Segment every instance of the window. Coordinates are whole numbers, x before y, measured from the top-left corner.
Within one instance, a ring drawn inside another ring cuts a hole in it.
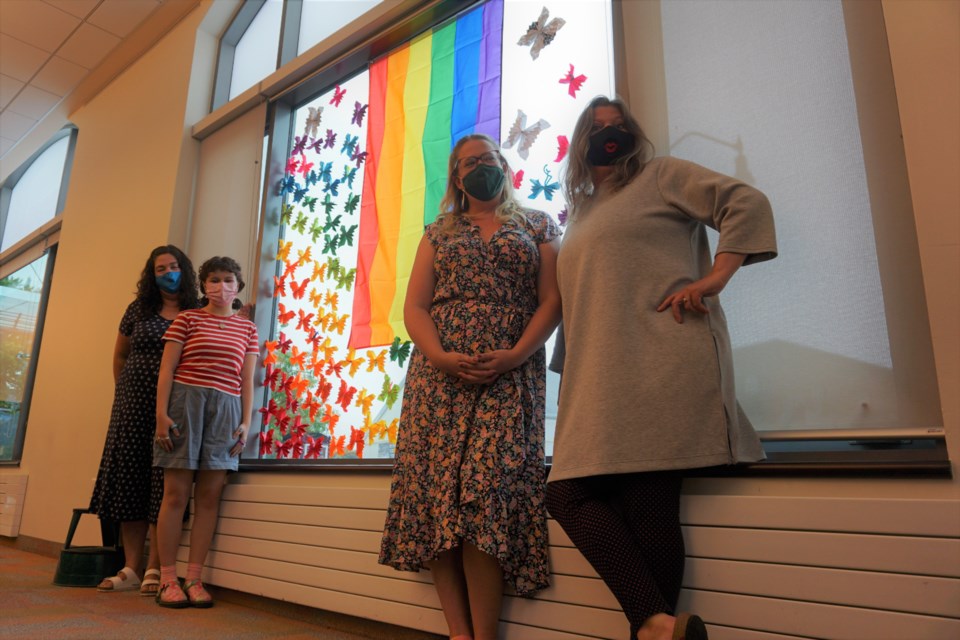
[[[562,3],[564,24],[555,35],[524,46],[516,42],[533,25],[559,18],[527,3],[493,0],[474,7],[395,48],[291,109],[285,176],[273,187],[280,211],[275,260],[264,265],[273,283],[275,312],[267,335],[264,382],[266,395],[259,452],[263,459],[381,459],[393,457],[405,372],[412,346],[402,323],[402,304],[413,257],[425,225],[435,219],[446,183],[447,156],[456,140],[470,132],[482,132],[505,141],[513,128],[525,130],[503,149],[515,173],[516,194],[527,204],[561,218],[564,206],[557,181],[568,132],[591,96],[612,91],[610,3]],[[586,38],[595,44],[588,53],[576,49]]]
[[[0,185],[0,234],[2,238],[0,256],[0,463],[18,461],[21,453],[36,366],[50,281],[52,276],[60,225],[59,214],[64,205],[67,181],[76,137],[75,130],[69,128],[62,131],[45,147]]]
[[[60,186],[71,138],[65,135],[56,140],[46,148],[44,152],[31,162],[10,190],[9,204],[3,213],[2,238],[0,245],[0,252],[4,252],[58,213],[61,195]]]
[[[795,431],[830,429],[905,429],[943,426],[924,306],[911,299],[922,286],[888,53],[869,51],[864,34],[883,27],[879,9],[837,0],[829,2],[661,2],[661,25],[666,90],[662,106],[669,115],[669,153],[744,179],[767,193],[774,207],[780,251],[777,261],[740,271],[722,295],[730,322],[739,400],[758,430]],[[909,233],[890,241],[890,230],[908,221]]]
[[[896,434],[942,426],[899,124],[880,7],[871,3],[791,1],[758,5],[747,2],[559,2],[539,3],[493,0],[463,8],[461,3],[441,2],[362,34],[368,40],[308,78],[287,82],[271,99],[270,174],[264,197],[260,278],[275,294],[262,335],[268,338],[260,459],[290,460],[390,457],[409,346],[401,321],[401,303],[415,244],[442,191],[442,161],[456,137],[473,130],[498,136],[515,171],[520,198],[561,218],[564,204],[557,188],[565,137],[586,100],[597,94],[613,94],[614,58],[619,87],[663,153],[669,153],[739,177],[765,191],[773,202],[781,248],[778,261],[741,271],[722,296],[732,329],[739,399],[764,439],[846,440],[852,451],[872,436],[892,443]],[[559,16],[567,22],[537,50],[516,44],[527,28],[541,28]],[[507,140],[513,124],[525,129],[544,121],[528,146]],[[547,445],[550,452],[557,379],[548,379]],[[476,79],[443,93],[464,69],[483,70]]]
[[[307,0],[302,3],[302,8],[297,53],[301,54],[334,33],[384,0],[329,0],[325,1]]]
[[[220,41],[219,56],[212,107],[216,109],[257,84],[277,69],[380,4],[384,0],[244,0]]]

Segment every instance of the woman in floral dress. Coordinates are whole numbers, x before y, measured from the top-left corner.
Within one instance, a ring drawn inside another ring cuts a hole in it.
[[[544,462],[545,342],[559,321],[560,303],[555,274],[559,229],[546,213],[522,209],[513,196],[506,163],[492,138],[474,133],[458,141],[449,158],[448,184],[438,220],[427,227],[415,258],[404,308],[405,325],[415,345],[405,387],[391,494],[379,561],[402,571],[430,568],[452,638],[496,639],[504,580],[520,595],[528,595],[548,585],[546,513],[543,500],[545,476]]]

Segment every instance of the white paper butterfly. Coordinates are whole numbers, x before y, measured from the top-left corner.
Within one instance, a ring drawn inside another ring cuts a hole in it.
[[[312,138],[316,138],[321,120],[321,115],[323,110],[323,106],[317,108],[313,107],[308,107],[308,116],[305,124],[304,135]]]
[[[548,22],[549,12],[547,8],[543,7],[538,20],[531,23],[526,32],[519,40],[517,44],[522,46],[532,45],[530,51],[532,59],[536,60],[541,50],[552,42],[560,28],[565,25],[565,20],[559,17],[554,18]]]
[[[507,139],[502,145],[503,148],[511,148],[519,141],[517,148],[518,155],[525,160],[529,157],[529,150],[540,133],[551,126],[547,121],[540,119],[530,127],[526,127],[527,116],[523,111],[518,109],[518,115],[514,123],[509,130]]]

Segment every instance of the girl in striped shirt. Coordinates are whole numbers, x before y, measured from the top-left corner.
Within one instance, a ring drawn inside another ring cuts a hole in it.
[[[257,330],[253,322],[235,314],[232,303],[244,286],[239,264],[229,257],[213,257],[200,266],[199,278],[206,303],[203,308],[181,312],[164,335],[165,342],[158,383],[154,464],[164,468],[164,496],[158,521],[158,541],[161,569],[161,586],[156,600],[163,607],[211,607],[213,602],[200,580],[201,571],[215,531],[221,494],[227,472],[235,471],[250,427],[253,397],[253,379],[259,350]],[[177,578],[175,565],[183,515],[194,480],[194,515],[186,580],[182,588]]]

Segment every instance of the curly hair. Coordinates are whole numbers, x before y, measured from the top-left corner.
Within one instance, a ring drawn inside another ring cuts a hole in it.
[[[456,219],[467,211],[468,203],[464,194],[456,184],[455,177],[459,152],[464,144],[472,140],[481,140],[489,143],[499,155],[500,147],[497,142],[487,135],[483,134],[468,134],[458,140],[451,151],[448,161],[448,180],[446,189],[440,204],[440,212],[437,219],[442,231],[448,234],[453,232]],[[500,154],[500,164],[506,175],[500,201],[495,213],[498,220],[505,222],[512,220],[525,220],[524,209],[515,198],[511,178],[512,172],[505,158]]]
[[[238,293],[243,290],[245,286],[245,282],[242,277],[241,268],[238,262],[231,258],[226,256],[215,256],[205,261],[201,266],[199,270],[199,277],[201,292],[205,294],[204,282],[211,273],[215,271],[223,271],[231,273],[236,277],[238,285]],[[239,299],[234,299],[233,304],[233,309],[239,309],[242,305]],[[201,300],[201,305],[206,305],[208,301],[204,294]]]
[[[162,255],[171,255],[176,259],[181,273],[180,288],[178,294],[178,303],[181,310],[199,308],[199,301],[196,275],[192,263],[183,251],[173,245],[163,245],[157,247],[150,253],[137,285],[136,299],[140,306],[141,317],[160,312],[163,302],[162,294],[156,283],[154,268],[157,258]]]
[[[616,98],[611,99],[605,96],[594,97],[578,118],[570,142],[563,182],[564,193],[569,206],[571,216],[575,216],[578,208],[593,192],[592,166],[587,158],[594,121],[594,111],[597,107],[610,106],[617,108],[622,116],[624,128],[635,137],[636,145],[632,152],[617,160],[610,175],[603,181],[612,187],[613,191],[618,191],[633,179],[653,156],[654,152],[653,144],[647,137],[623,100]]]

